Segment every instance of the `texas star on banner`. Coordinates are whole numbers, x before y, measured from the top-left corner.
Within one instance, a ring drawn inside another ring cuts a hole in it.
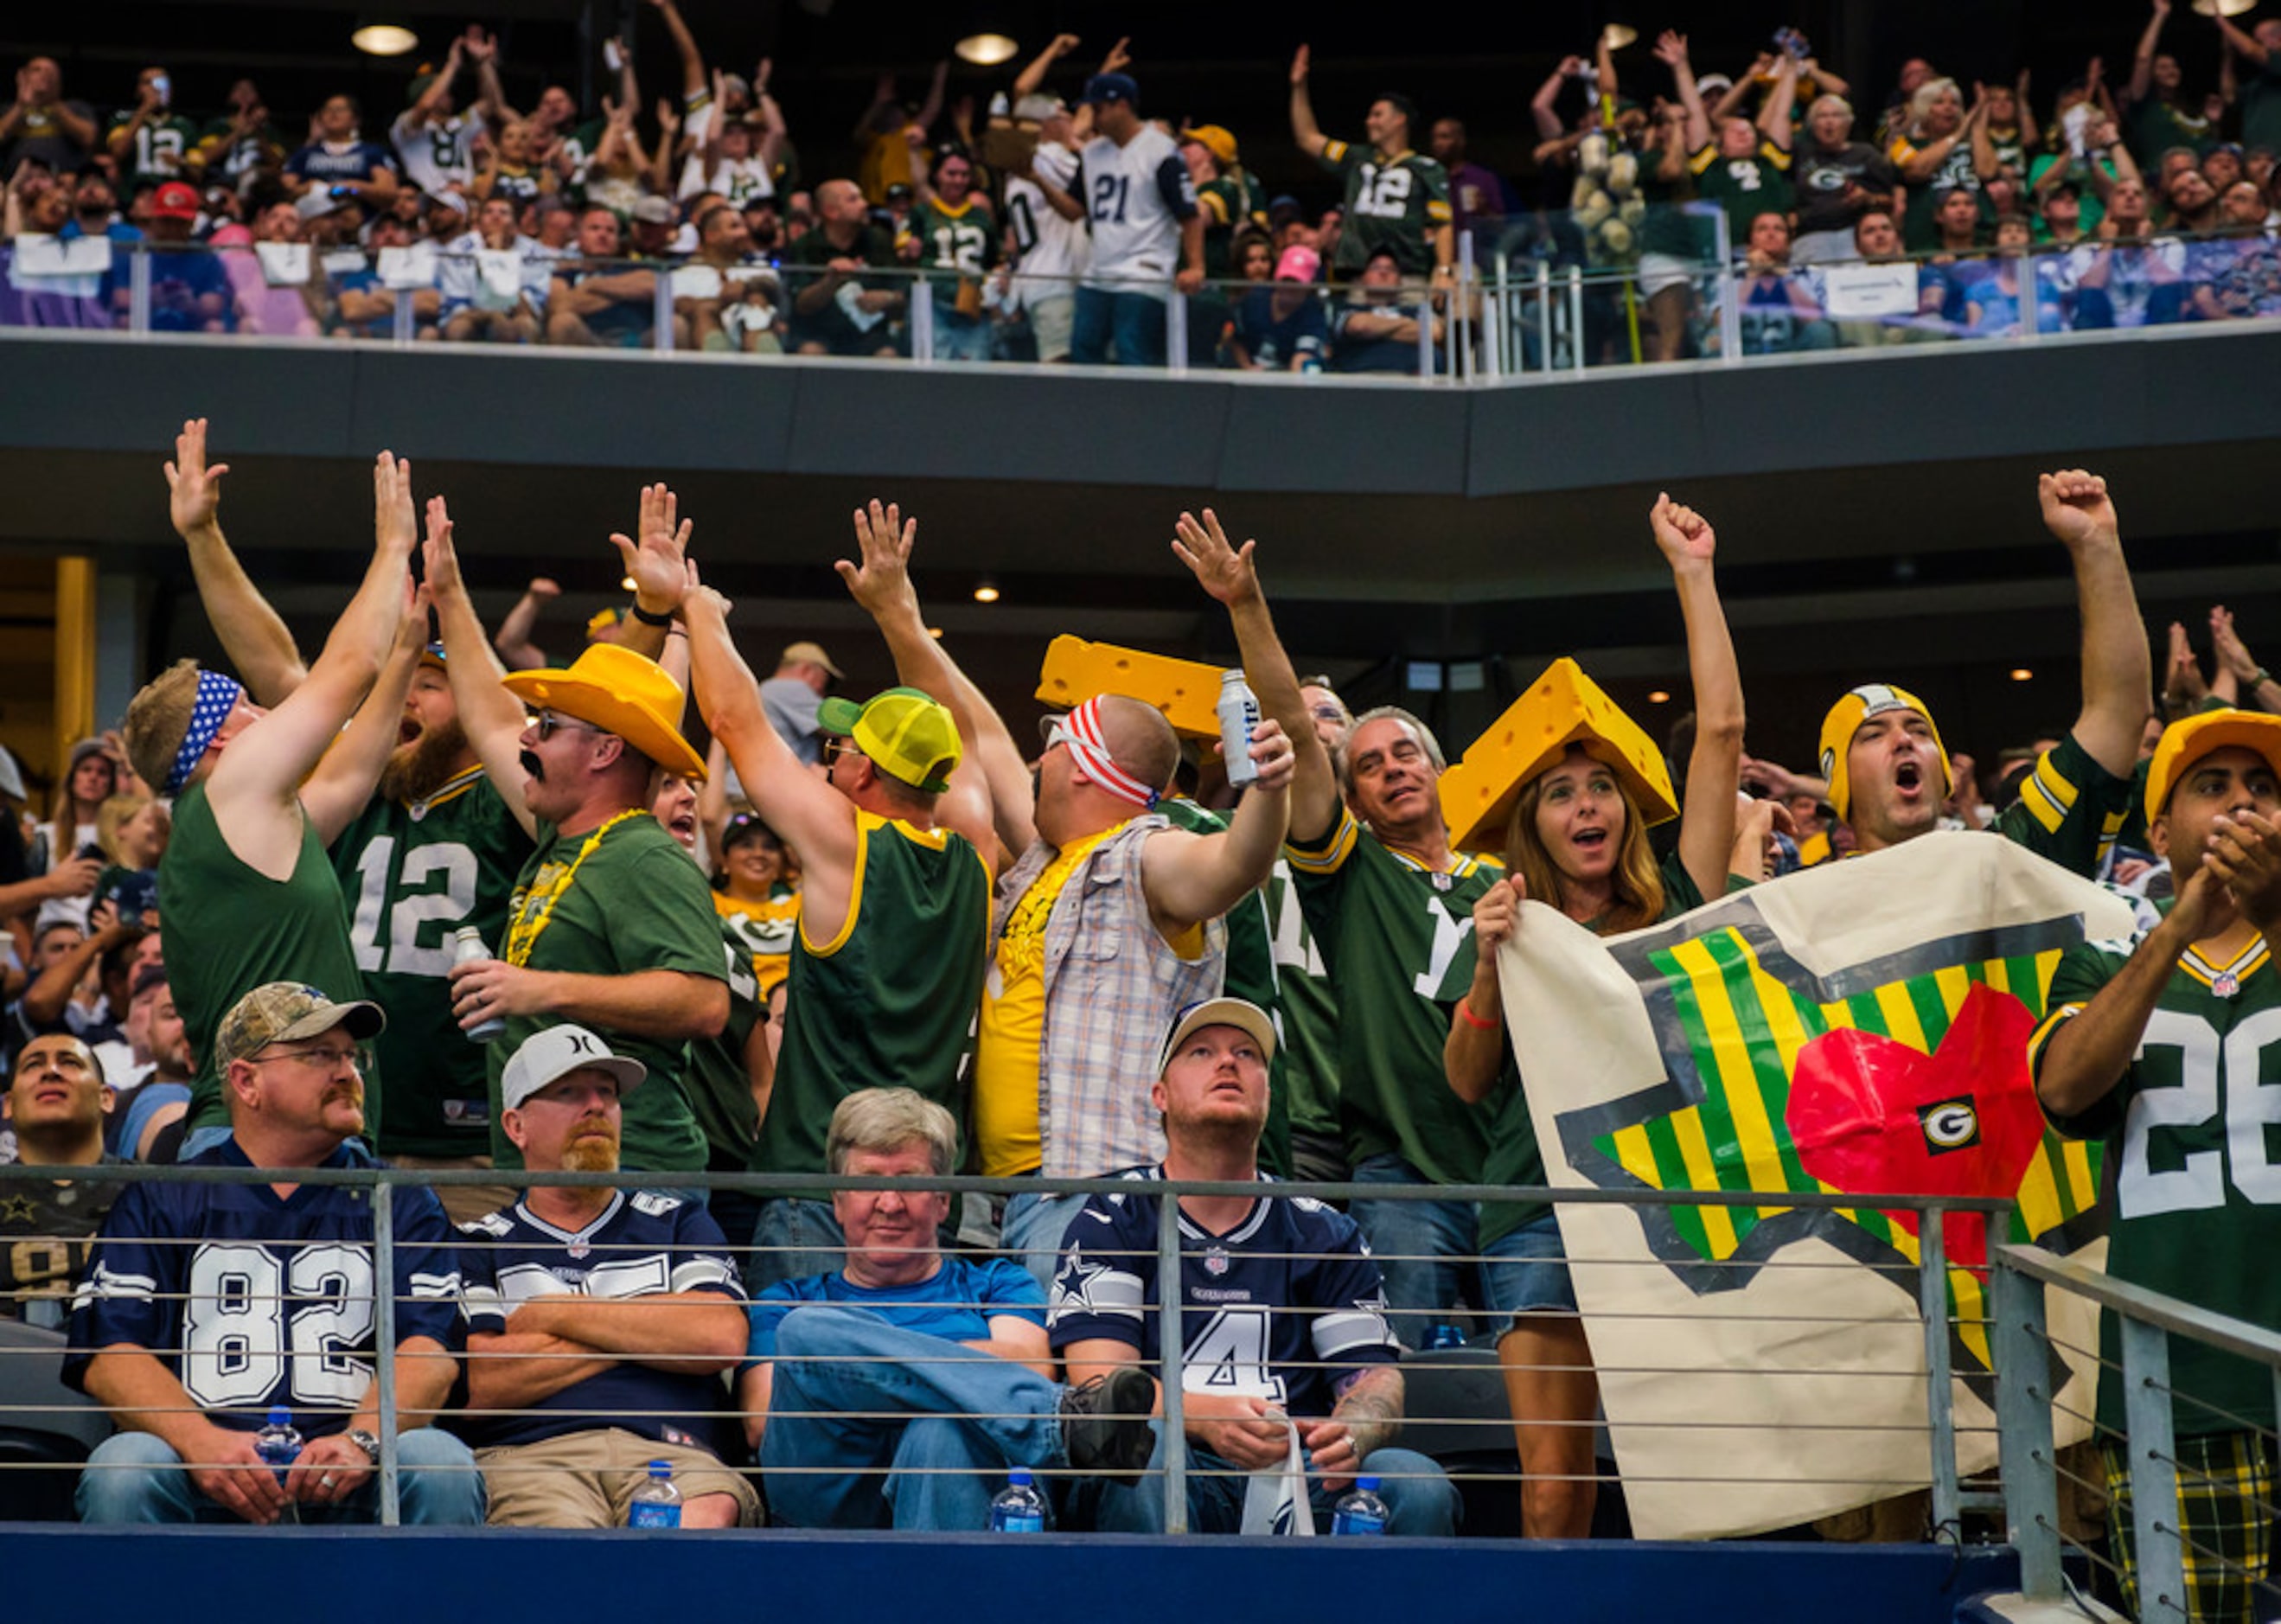
[[[1983,1263],[1989,1243],[2019,1239],[2099,1258],[2096,1150],[2045,1132],[2026,1068],[2025,1048],[2061,953],[2081,940],[2129,935],[2131,909],[2115,896],[1994,835],[1955,831],[1800,874],[1713,902],[1668,924],[1604,940],[1535,901],[1499,955],[1506,1016],[1551,1186],[1785,1193],[1821,1190],[1865,1196],[1859,1208],[1568,1206],[1558,1212],[1635,1532],[1644,1537],[1713,1537],[1783,1527],[1925,1486],[1929,1481],[1922,1334],[1917,1315],[1915,1217],[1877,1209],[1877,1195],[2001,1195],[2014,1201],[2007,1233],[1989,1236],[1973,1214],[1945,1218],[1960,1470],[1993,1465]],[[2078,1349],[2096,1346],[2092,1317],[2061,1293],[2052,1301],[2052,1334]],[[2060,1442],[2082,1435],[2068,1412],[2091,1411],[2093,1375],[2079,1363],[2060,1396]]]

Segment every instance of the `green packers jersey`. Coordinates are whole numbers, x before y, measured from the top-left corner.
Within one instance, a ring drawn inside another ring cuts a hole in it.
[[[785,1031],[768,1114],[762,1125],[751,1167],[764,1172],[823,1172],[829,1121],[842,1098],[868,1087],[907,1086],[966,1121],[964,1060],[980,997],[987,949],[991,878],[984,860],[966,838],[944,829],[928,831],[858,810],[858,852],[848,913],[837,935],[828,942],[813,940],[803,916],[788,980]]]
[[[1548,1180],[1532,1115],[1527,1107],[1525,1087],[1507,1040],[1500,1074],[1490,1099],[1492,1102],[1509,1092],[1523,1103],[1511,1132],[1499,1137],[1491,1148],[1483,1181],[1502,1185],[1543,1187]],[[1484,1248],[1551,1210],[1548,1203],[1537,1202],[1485,1203],[1481,1216],[1480,1243]],[[1700,891],[1674,851],[1659,870],[1666,893],[1661,919],[1669,920],[1702,904]]]
[[[189,119],[170,112],[146,120],[135,133],[129,151],[118,158],[121,174],[119,193],[123,205],[133,186],[188,177],[189,158],[199,143],[198,128]],[[106,150],[112,136],[123,132],[134,120],[130,112],[115,114],[105,132]]]
[[[716,1172],[744,1172],[754,1148],[759,1117],[746,1059],[749,1042],[766,1013],[765,994],[756,971],[746,916],[716,915],[726,964],[731,1002],[727,1024],[718,1036],[692,1041],[686,1093],[708,1148],[707,1168]]]
[[[2092,1109],[2053,1125],[2073,1137],[2102,1139],[2111,1224],[2108,1273],[2212,1311],[2281,1331],[2281,1281],[2269,1264],[2281,1242],[2281,977],[2262,939],[2255,939],[2233,963],[2215,965],[2190,950],[2172,970],[2122,1080]],[[2275,1425],[2274,1386],[2266,1370],[2183,1338],[2170,1340],[2170,1379],[2181,1435]],[[2084,944],[2065,953],[2057,967],[2030,1056],[2039,1068],[2052,1035],[2121,971],[2141,938]],[[2102,1426],[2123,1426],[2121,1386],[2113,1364],[2101,1373],[2099,1408]],[[2110,1363],[2120,1358],[2120,1332],[2113,1315],[2103,1315],[2100,1355]]]
[[[1294,1128],[1321,1136],[1339,1133],[1338,1010],[1327,971],[1307,924],[1287,862],[1278,859],[1266,888],[1274,960],[1277,967],[1282,1043],[1279,1054],[1287,1071],[1290,1120]]]
[[[533,844],[483,770],[476,767],[449,780],[425,800],[406,804],[375,797],[333,844],[331,860],[351,908],[351,935],[367,995],[387,1012],[388,1026],[374,1042],[388,1091],[383,1111],[386,1125],[376,1147],[382,1155],[452,1157],[484,1154],[490,1148],[486,1048],[468,1040],[452,1014],[448,977],[454,957],[453,932],[473,925],[493,955],[500,954],[510,893]]]
[[[1524,1113],[1519,1090],[1502,1091],[1478,1105],[1467,1105],[1448,1087],[1442,1056],[1455,1002],[1467,993],[1475,967],[1472,906],[1504,873],[1492,861],[1458,855],[1450,871],[1438,873],[1382,844],[1342,808],[1337,826],[1318,847],[1287,846],[1286,854],[1305,915],[1330,975],[1341,1020],[1339,1061],[1342,1121],[1353,1162],[1388,1153],[1400,1155],[1433,1183],[1474,1183],[1483,1179],[1490,1148],[1516,1133]]]
[[[1752,220],[1762,212],[1788,213],[1793,203],[1793,190],[1789,179],[1791,154],[1762,137],[1754,154],[1738,159],[1721,158],[1715,144],[1705,146],[1687,161],[1699,197],[1718,201],[1728,217],[1730,246],[1738,253],[1745,246]]]
[[[1234,174],[1222,175],[1196,188],[1198,205],[1204,223],[1204,263],[1206,278],[1216,282],[1233,276],[1231,252],[1234,233],[1250,221],[1251,198],[1241,170]]]
[[[1244,899],[1227,912],[1225,995],[1247,1001],[1265,1010],[1275,1019],[1279,1038],[1270,1069],[1270,1108],[1258,1149],[1260,1166],[1278,1178],[1290,1175],[1290,1111],[1289,1082],[1279,974],[1273,948],[1264,888]],[[1161,801],[1157,808],[1178,828],[1199,834],[1217,834],[1229,827],[1226,819],[1192,801],[1176,798]]]
[[[2133,781],[2110,774],[2076,743],[2071,733],[2038,759],[2035,769],[2022,781],[2017,800],[1999,816],[1995,827],[2007,839],[2084,877],[2094,877],[2129,814],[2133,800]]]
[[[314,986],[337,1003],[363,998],[366,991],[352,943],[340,884],[305,816],[296,865],[286,881],[274,881],[239,860],[222,836],[202,783],[187,790],[174,803],[173,830],[159,871],[159,899],[172,955],[167,961],[171,989],[185,1025],[188,1044],[199,1066],[186,1120],[188,1129],[229,1124],[213,1062],[213,1042],[221,1019],[239,999],[259,986],[280,980]],[[383,1071],[377,1067],[365,1077],[367,1140],[380,1132]]]
[[[925,269],[954,272],[963,276],[978,277],[998,263],[1001,234],[996,220],[985,202],[975,197],[955,208],[931,198],[915,203],[903,233],[921,244],[920,264]]]
[[[567,837],[547,824],[515,884],[500,958],[523,963],[536,970],[578,975],[615,976],[663,970],[723,981],[727,975],[721,934],[704,877],[674,838],[644,808],[622,814],[599,830]],[[689,1172],[707,1166],[707,1147],[684,1090],[690,1046],[586,1022],[619,1054],[639,1060],[649,1069],[646,1080],[624,1096],[621,1163],[630,1172]],[[532,1033],[555,1018],[513,1017],[501,1038],[489,1046],[492,1154],[499,1168],[521,1169],[521,1153],[506,1137],[499,1119],[500,1071],[507,1057]]]
[[[1426,275],[1434,267],[1434,233],[1453,220],[1447,173],[1436,159],[1407,151],[1388,159],[1372,148],[1329,139],[1319,159],[1325,167],[1344,177],[1344,224],[1334,256],[1334,267],[1345,274],[1361,270],[1371,253],[1383,247],[1393,251],[1405,274]]]

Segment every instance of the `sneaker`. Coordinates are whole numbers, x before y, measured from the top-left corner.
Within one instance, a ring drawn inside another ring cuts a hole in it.
[[[1154,1379],[1136,1366],[1124,1366],[1104,1376],[1064,1391],[1060,1404],[1060,1421],[1065,1450],[1071,1468],[1080,1472],[1137,1473],[1145,1468],[1154,1450],[1155,1438],[1149,1418],[1156,1397]]]

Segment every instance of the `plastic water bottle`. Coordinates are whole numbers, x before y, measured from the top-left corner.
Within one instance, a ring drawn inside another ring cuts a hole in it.
[[[1389,1512],[1377,1492],[1380,1480],[1374,1476],[1364,1476],[1357,1479],[1354,1489],[1335,1504],[1331,1531],[1334,1535],[1382,1535],[1386,1533]]]
[[[452,952],[454,964],[491,960],[493,955],[484,943],[476,926],[458,927],[452,933]],[[496,1040],[504,1033],[506,1025],[503,1017],[495,1016],[466,1031],[465,1035],[470,1042],[488,1044]]]
[[[1427,1344],[1427,1350],[1440,1350],[1463,1348],[1467,1344],[1463,1328],[1449,1320],[1435,1322],[1430,1332]]]
[[[990,1505],[989,1527],[993,1533],[1042,1533],[1045,1527],[1046,1508],[1044,1499],[1033,1484],[1032,1473],[1026,1468],[1014,1468],[1009,1474],[1008,1486],[994,1497]]]
[[[682,1521],[682,1496],[672,1481],[672,1468],[668,1461],[655,1459],[648,1464],[648,1481],[640,1486],[631,1496],[628,1527],[635,1528],[678,1528]]]
[[[285,1484],[288,1469],[298,1457],[304,1446],[304,1436],[293,1427],[290,1409],[279,1405],[269,1410],[266,1424],[254,1435],[255,1447],[262,1460],[272,1467],[280,1484]]]
[[[1220,727],[1224,762],[1228,785],[1239,788],[1255,782],[1258,770],[1249,754],[1253,733],[1261,714],[1258,702],[1240,669],[1224,671],[1216,710]]]

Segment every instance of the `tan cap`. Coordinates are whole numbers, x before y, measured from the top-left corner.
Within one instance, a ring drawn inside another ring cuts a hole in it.
[[[1272,1017],[1258,1006],[1241,999],[1224,997],[1192,1004],[1179,1012],[1160,1053],[1159,1075],[1163,1074],[1187,1040],[1202,1028],[1226,1025],[1243,1031],[1259,1046],[1263,1062],[1272,1063],[1278,1042]]]
[[[811,663],[820,666],[836,679],[845,680],[845,674],[831,659],[820,645],[813,641],[802,640],[787,646],[780,657],[779,666],[799,663]]]
[[[337,1004],[314,986],[288,982],[274,982],[259,986],[241,998],[222,1017],[213,1045],[214,1063],[219,1071],[274,1043],[314,1038],[340,1025],[360,1042],[376,1036],[387,1024],[380,1006],[363,1000]]]

